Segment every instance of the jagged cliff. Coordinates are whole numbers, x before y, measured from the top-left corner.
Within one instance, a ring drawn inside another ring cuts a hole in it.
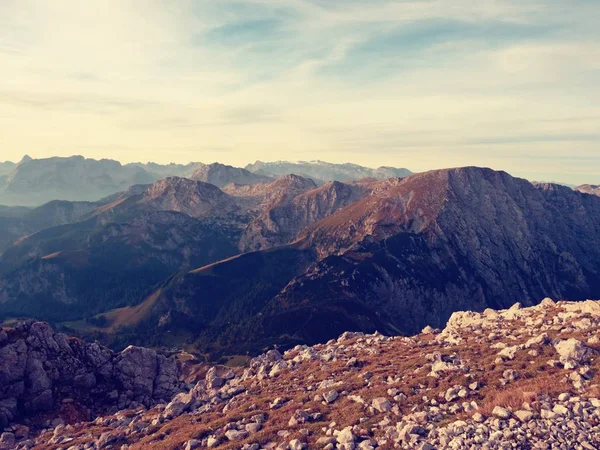
[[[87,343],[56,332],[46,323],[29,321],[11,328],[0,328],[0,430],[12,422],[25,419],[36,426],[42,425],[47,418],[62,415],[74,415],[72,419],[90,420],[98,414],[141,405],[149,407],[159,402],[170,400],[182,387],[179,377],[179,369],[176,361],[145,348],[131,346],[120,353],[115,353],[97,343]]]

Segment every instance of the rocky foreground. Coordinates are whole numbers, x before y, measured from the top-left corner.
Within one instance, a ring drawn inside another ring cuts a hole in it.
[[[37,433],[25,433],[23,425],[7,425],[0,441],[2,449],[189,449],[202,448],[237,449],[413,449],[600,449],[600,387],[596,379],[600,366],[600,301],[556,302],[546,298],[539,306],[524,308],[517,304],[505,311],[455,312],[442,332],[429,328],[414,337],[390,337],[349,333],[322,345],[297,347],[282,354],[274,350],[252,360],[248,368],[213,367],[197,382],[168,402],[152,406],[148,394],[145,403],[129,398],[129,409],[99,416],[94,421],[69,423],[68,416]],[[6,348],[0,335],[0,353]]]

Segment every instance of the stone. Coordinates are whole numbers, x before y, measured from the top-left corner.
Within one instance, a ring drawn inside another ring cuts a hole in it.
[[[553,407],[553,412],[559,415],[564,416],[569,415],[569,409],[564,406],[565,405],[558,404]]]
[[[323,398],[326,403],[330,404],[334,402],[338,399],[339,395],[339,394],[336,390],[332,390],[323,394]]]
[[[528,422],[533,419],[534,414],[532,411],[524,410],[519,410],[514,413],[514,415],[522,422]]]
[[[354,443],[356,438],[355,437],[352,431],[352,427],[347,427],[340,431],[336,437],[338,443],[342,445],[343,446],[348,446],[349,444]]]
[[[193,450],[199,448],[201,445],[201,441],[200,441],[196,439],[190,439],[185,445],[184,450]]]
[[[568,369],[575,368],[585,361],[592,352],[592,349],[586,346],[580,341],[573,338],[562,340],[553,345],[560,357],[560,362]]]
[[[304,424],[309,421],[310,417],[310,416],[307,411],[301,410],[296,410],[290,419],[288,423],[288,426],[295,426],[299,424]]]
[[[209,369],[205,377],[207,387],[210,389],[215,389],[219,388],[223,386],[225,382],[224,378],[220,377],[217,372],[217,367],[213,367]]]
[[[245,425],[245,430],[252,434],[253,433],[255,433],[261,430],[262,428],[262,423],[252,422],[254,423],[249,423]]]
[[[473,414],[473,420],[476,422],[481,423],[485,421],[485,418],[481,413],[477,412]]]
[[[225,432],[225,434],[226,438],[230,441],[235,441],[242,440],[248,437],[249,433],[247,431],[233,430],[229,430]]]
[[[163,413],[163,416],[169,419],[177,417],[190,408],[194,400],[193,396],[191,391],[185,393],[181,393],[175,396],[172,401],[168,403]]]
[[[207,439],[207,447],[210,448],[214,448],[220,445],[220,440],[214,436],[209,436]]]
[[[492,415],[493,415],[501,419],[507,419],[511,417],[511,412],[505,408],[496,405],[492,411]]]
[[[388,399],[381,397],[379,398],[375,398],[372,402],[372,407],[376,410],[382,413],[384,413],[388,412],[392,409],[392,405],[389,401]]]
[[[305,444],[298,439],[295,439],[289,442],[289,450],[302,450],[306,448],[306,444]]]
[[[14,434],[10,432],[3,432],[0,436],[0,449],[5,450],[11,450],[15,448],[16,439]]]

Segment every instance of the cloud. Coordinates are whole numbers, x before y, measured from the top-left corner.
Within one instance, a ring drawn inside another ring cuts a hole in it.
[[[43,110],[68,112],[108,114],[117,111],[138,110],[145,109],[156,104],[143,99],[121,98],[89,95],[85,96],[79,95],[57,94],[38,94],[29,92],[7,91],[0,91],[0,101],[5,105],[11,105],[17,107],[33,108]]]
[[[468,0],[371,0],[221,0],[216,2],[188,0],[108,0],[91,4],[78,1],[7,0],[0,3],[0,63],[4,69],[0,89],[3,157],[18,160],[24,152],[44,157],[59,151],[125,160],[216,160],[240,165],[252,160],[310,157],[375,165],[398,165],[420,170],[448,165],[482,164],[542,178],[564,172],[566,181],[594,181],[584,160],[598,148],[597,119],[600,115],[600,31],[596,25],[600,4],[590,0]],[[536,170],[531,155],[541,158]]]

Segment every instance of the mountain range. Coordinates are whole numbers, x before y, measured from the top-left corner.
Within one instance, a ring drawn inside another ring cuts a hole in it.
[[[294,175],[286,175],[272,182],[250,186],[230,185],[226,192],[211,184],[185,178],[170,177],[148,185],[137,185],[122,193],[96,202],[53,202],[28,212],[25,216],[13,220],[41,230],[21,237],[6,247],[0,259],[0,311],[10,315],[28,314],[31,309],[38,310],[37,316],[48,320],[73,319],[136,303],[143,292],[170,275],[183,270],[189,270],[233,256],[251,247],[269,248],[292,241],[303,227],[324,217],[348,203],[346,198],[338,198],[339,190],[356,191],[355,196],[366,195],[368,189],[387,182],[365,181],[353,186],[332,182],[318,188],[313,181]],[[39,223],[52,220],[52,226],[45,227]],[[281,212],[295,211],[295,215],[287,216]],[[299,204],[303,207],[302,211],[295,209]]]
[[[412,174],[410,170],[403,168],[396,168],[383,166],[376,169],[370,168],[348,163],[344,164],[335,164],[317,160],[312,161],[286,162],[288,161],[266,162],[258,161],[245,167],[248,171],[269,176],[278,176],[292,173],[313,179],[320,184],[327,181],[349,181],[366,178],[384,179],[398,177],[402,178]]]
[[[148,310],[144,325],[155,333],[188,327],[212,351],[251,351],[274,342],[283,345],[322,342],[346,330],[375,331],[397,334],[411,333],[427,325],[442,326],[453,311],[505,307],[517,296],[527,305],[546,295],[579,299],[591,298],[600,294],[600,198],[555,185],[535,185],[502,172],[476,168],[461,168],[413,175],[361,199],[307,226],[287,245],[241,255],[173,278],[162,284],[147,300]]]
[[[348,330],[410,334],[426,325],[442,326],[454,310],[507,307],[518,296],[526,305],[546,296],[576,300],[600,296],[600,198],[559,185],[531,182],[489,169],[470,167],[434,171],[403,177],[322,182],[293,173],[273,178],[275,173],[213,165],[196,167],[187,177],[174,176],[139,184],[95,202],[56,201],[31,210],[5,208],[3,235],[4,249],[0,258],[0,317],[32,316],[57,323],[75,333],[98,336],[116,348],[131,343],[158,345],[190,345],[211,355],[257,352],[267,346],[321,342]]]
[[[52,200],[87,201],[94,201],[123,190],[134,184],[148,184],[170,176],[184,177],[206,182],[221,187],[231,183],[243,185],[272,181],[279,176],[295,173],[314,180],[320,184],[330,181],[341,181],[354,180],[368,177],[381,179],[391,177],[405,176],[411,173],[406,169],[383,168],[373,169],[351,164],[335,164],[319,162],[310,162],[298,164],[290,163],[257,163],[244,169],[218,163],[206,164],[195,162],[187,164],[176,164],[136,163],[122,164],[117,161],[106,159],[99,160],[87,159],[81,156],[35,159],[25,156],[19,163],[8,162],[0,163],[0,205],[36,207]]]

